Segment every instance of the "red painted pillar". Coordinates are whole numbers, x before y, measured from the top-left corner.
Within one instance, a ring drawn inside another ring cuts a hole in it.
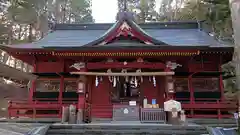
[[[84,93],[79,93],[78,100],[78,109],[84,109],[85,95]]]
[[[188,78],[188,87],[190,94],[190,102],[191,104],[195,102],[194,95],[194,91],[192,85],[192,76],[191,74]]]
[[[173,89],[175,88],[169,88],[170,84],[168,83],[171,83],[172,80],[168,78],[170,77],[166,76],[165,78],[166,92],[166,100],[174,99],[175,93]],[[171,69],[168,67],[166,67],[164,71],[167,72],[171,72]]]
[[[194,96],[194,90],[192,86],[192,76],[191,74],[188,78],[188,86],[190,93],[190,104],[194,104],[195,101]],[[192,109],[190,109],[190,117],[193,117],[194,115],[194,110]]]
[[[78,109],[84,109],[85,98],[85,94],[87,89],[87,80],[84,76],[84,79],[79,81],[78,84]]]
[[[62,104],[63,93],[64,89],[64,78],[65,77],[61,76],[60,81],[60,86],[58,99],[58,103]]]
[[[63,76],[59,74],[60,76],[60,86],[58,99],[58,103],[62,104],[63,95],[64,89],[64,76]],[[64,64],[64,59],[59,60],[61,61],[62,67],[62,72],[64,72],[65,62]]]
[[[32,80],[31,84],[32,82],[31,87],[29,93],[29,101],[32,102],[33,100],[33,96],[36,89],[36,82],[37,81],[33,80]],[[36,60],[34,60],[33,65],[33,73],[36,73],[37,71],[37,65]]]

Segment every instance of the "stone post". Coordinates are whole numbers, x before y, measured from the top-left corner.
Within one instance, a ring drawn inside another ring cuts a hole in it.
[[[76,106],[72,105],[70,105],[69,110],[69,124],[76,124]]]
[[[65,123],[68,122],[69,114],[69,107],[65,106],[63,106],[62,109],[62,118],[61,123]]]

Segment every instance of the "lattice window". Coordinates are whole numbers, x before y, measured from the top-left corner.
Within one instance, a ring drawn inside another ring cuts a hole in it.
[[[188,78],[178,77],[179,78],[175,78],[174,81],[174,87],[176,92],[188,92],[189,91],[188,88]]]
[[[204,91],[211,92],[215,91],[213,92],[219,91],[219,78],[192,78],[192,86],[194,90],[194,92],[200,92]]]
[[[78,88],[77,80],[65,80],[64,83],[64,91],[67,92],[76,92]]]
[[[58,80],[37,80],[36,83],[36,91],[39,92],[54,92],[59,91],[60,87],[60,79]]]

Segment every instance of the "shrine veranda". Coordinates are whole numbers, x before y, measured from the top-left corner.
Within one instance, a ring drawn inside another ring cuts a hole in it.
[[[143,99],[147,97],[149,105],[155,99],[159,109],[163,107],[163,103],[170,98],[181,102],[183,108],[188,118],[229,118],[234,116],[229,112],[235,112],[237,108],[237,102],[225,99],[221,65],[231,61],[233,52],[233,47],[220,43],[203,30],[202,22],[166,22],[137,24],[128,14],[126,11],[119,15],[117,22],[113,24],[108,23],[100,24],[96,23],[92,24],[51,24],[52,31],[42,39],[33,43],[19,45],[1,46],[1,49],[7,52],[13,56],[33,66],[34,68],[33,74],[38,75],[37,79],[32,81],[29,93],[29,99],[15,100],[13,99],[9,104],[8,112],[11,117],[25,116],[37,118],[61,117],[63,106],[74,104],[79,109],[84,109],[84,116],[91,119],[98,118],[107,118],[111,119],[113,116],[113,108],[119,106],[128,106],[129,101],[136,101],[137,108],[141,109],[143,106]]]

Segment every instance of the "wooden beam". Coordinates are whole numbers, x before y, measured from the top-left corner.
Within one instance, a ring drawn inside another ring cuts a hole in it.
[[[139,68],[156,69],[165,69],[166,67],[167,66],[163,63],[157,62],[159,63],[143,62],[131,62],[124,64],[124,62],[96,62],[94,63],[87,63],[86,67],[88,68],[86,69],[102,69],[117,68],[117,69],[120,68],[120,69],[125,68]]]
[[[174,72],[142,72],[138,73],[136,72],[120,73],[114,73],[98,72],[71,72],[71,74],[83,75],[90,76],[163,76],[174,75]]]

